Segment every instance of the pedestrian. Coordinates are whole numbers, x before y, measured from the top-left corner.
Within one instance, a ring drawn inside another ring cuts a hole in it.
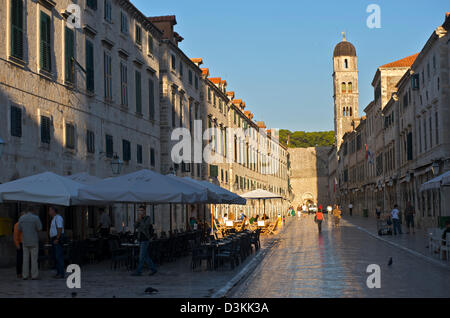
[[[98,229],[99,229],[101,237],[106,238],[109,236],[110,232],[111,224],[111,220],[108,214],[109,213],[106,213],[104,208],[100,208],[99,210],[100,214],[100,218],[99,225]]]
[[[341,215],[341,210],[340,210],[338,205],[336,204],[335,203],[333,211],[333,215],[334,223],[335,227],[338,227],[340,223]]]
[[[327,214],[330,215],[332,214],[333,209],[331,205],[328,205],[327,208]]]
[[[56,207],[49,207],[49,214],[52,218],[49,235],[52,246],[53,256],[55,262],[56,268],[56,275],[53,277],[59,279],[65,278],[64,255],[64,249],[63,244],[65,239],[64,224],[64,220]]]
[[[150,276],[156,274],[157,270],[155,265],[149,255],[149,245],[150,241],[153,237],[154,231],[151,221],[150,217],[146,215],[145,206],[140,206],[138,210],[139,219],[136,224],[136,229],[138,237],[140,251],[139,252],[139,263],[136,272],[131,275],[134,276],[142,276],[143,267],[145,262],[149,266],[151,271]]]
[[[14,243],[16,247],[16,270],[17,278],[21,279],[22,278],[22,274],[23,268],[22,270],[23,260],[23,236],[22,232],[20,232],[18,228],[19,226],[19,220],[14,226],[13,237]],[[21,211],[19,218],[24,215],[23,211],[22,213]]]
[[[378,205],[377,204],[375,212],[376,214],[377,219],[380,219],[381,217],[381,207]]]
[[[31,263],[31,280],[37,280],[39,275],[38,264],[39,240],[39,233],[42,229],[42,224],[38,216],[35,214],[37,210],[35,207],[29,206],[26,210],[25,214],[20,217],[18,224],[18,231],[22,233],[23,258],[22,275],[22,279],[27,280],[30,276],[30,261]]]
[[[414,206],[410,203],[412,202],[408,201],[407,204],[405,211],[405,215],[406,225],[408,229],[408,234],[410,233],[410,229],[412,226],[412,230],[413,234],[415,234],[414,225],[414,221],[415,211]]]
[[[301,217],[302,211],[302,207],[299,205],[298,204],[297,211],[297,216],[300,217]]]
[[[349,215],[352,216],[353,206],[353,205],[351,202],[348,207],[349,209]]]
[[[394,208],[391,212],[391,215],[393,223],[393,229],[394,235],[397,235],[397,231],[400,234],[402,234],[401,226],[400,221],[399,211],[397,203],[396,205],[395,203]]]
[[[322,230],[323,215],[323,213],[322,209],[318,209],[315,216],[315,220],[318,226],[318,230],[320,234]]]

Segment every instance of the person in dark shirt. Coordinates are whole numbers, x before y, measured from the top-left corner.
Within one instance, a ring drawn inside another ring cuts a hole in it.
[[[139,219],[136,224],[136,228],[138,236],[140,250],[139,257],[139,262],[137,270],[132,276],[141,276],[144,264],[147,263],[151,271],[150,276],[156,274],[157,270],[155,265],[151,259],[148,252],[149,244],[153,237],[153,232],[154,232],[150,217],[146,215],[146,211],[144,206],[140,206],[138,210],[139,215]]]

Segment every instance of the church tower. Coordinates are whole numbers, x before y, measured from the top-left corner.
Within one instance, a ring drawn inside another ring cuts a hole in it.
[[[352,121],[358,118],[358,100],[359,96],[358,91],[358,74],[356,50],[354,46],[350,42],[346,41],[345,33],[343,31],[343,40],[334,48],[333,61],[334,103],[335,140],[338,150],[342,142],[342,138],[345,133],[352,130]]]

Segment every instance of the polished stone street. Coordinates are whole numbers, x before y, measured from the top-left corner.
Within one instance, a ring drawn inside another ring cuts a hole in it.
[[[392,241],[398,240],[398,247],[386,241],[380,240],[361,227],[353,224],[352,219],[342,220],[340,228],[333,228],[331,221],[324,221],[322,234],[320,235],[311,215],[300,219],[294,218],[276,240],[277,242],[254,272],[230,293],[230,297],[254,298],[330,297],[334,298],[345,297],[450,297],[450,267],[443,262],[433,260],[433,256],[417,255],[411,248],[410,251],[400,248],[400,243],[410,239],[405,235],[389,238]],[[381,269],[381,289],[368,289],[366,282],[371,273],[366,273],[367,267],[372,264],[378,264]],[[393,264],[389,267],[388,262],[392,256]],[[375,221],[365,219],[366,224]],[[426,240],[422,239],[422,244],[426,244]],[[411,235],[411,240],[418,240]]]

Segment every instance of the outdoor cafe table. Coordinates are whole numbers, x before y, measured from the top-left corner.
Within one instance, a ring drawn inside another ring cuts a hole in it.
[[[221,241],[213,241],[215,242],[211,242],[202,244],[203,247],[210,248],[212,251],[212,268],[214,271],[216,264],[216,259],[215,261],[216,255],[216,249],[218,249],[220,247],[224,246],[229,242]]]
[[[127,248],[129,254],[131,259],[130,260],[130,269],[135,269],[137,266],[136,258],[136,254],[135,251],[139,248],[140,244],[136,243],[121,243],[121,246]]]

